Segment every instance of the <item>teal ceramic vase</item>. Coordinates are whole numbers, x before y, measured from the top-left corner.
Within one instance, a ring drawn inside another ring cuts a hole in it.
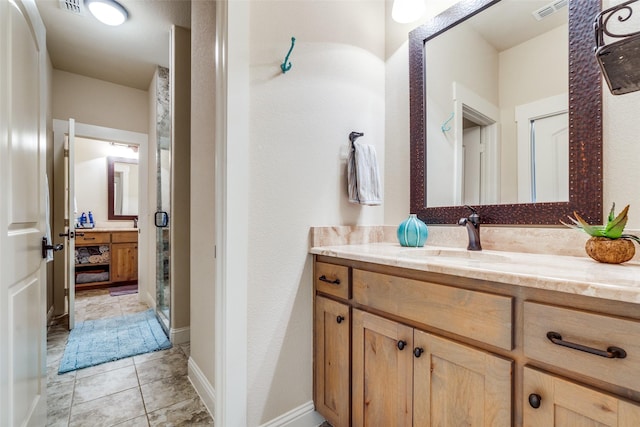
[[[410,247],[423,247],[428,236],[428,229],[426,224],[418,218],[416,214],[410,214],[408,218],[399,225],[397,232],[397,236],[401,246]]]

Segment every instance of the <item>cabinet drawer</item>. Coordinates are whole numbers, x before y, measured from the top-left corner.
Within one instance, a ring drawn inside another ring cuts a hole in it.
[[[138,233],[134,231],[127,232],[111,232],[111,239],[112,243],[136,243],[138,239]]]
[[[634,390],[640,391],[638,376],[640,369],[640,322],[632,320],[529,302],[524,303],[524,350],[527,357],[580,374]],[[546,336],[550,331],[560,335],[563,341],[577,344],[606,352],[612,346],[621,348],[627,353],[625,358],[607,358],[554,343]]]
[[[319,292],[328,294],[345,299],[349,299],[349,267],[319,262],[315,262],[315,289]]]
[[[83,236],[76,235],[75,243],[78,245],[87,244],[110,243],[110,233],[106,232],[90,232],[81,230],[76,233],[83,233]]]
[[[353,297],[356,302],[410,320],[509,350],[513,348],[512,340],[513,306],[511,297],[497,295],[415,280],[353,269]]]

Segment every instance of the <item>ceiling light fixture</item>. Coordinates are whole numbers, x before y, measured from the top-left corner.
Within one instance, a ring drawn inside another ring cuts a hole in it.
[[[128,19],[128,12],[121,4],[114,0],[84,0],[86,6],[94,17],[103,23],[112,26],[117,26],[122,24]]]
[[[399,23],[408,23],[420,19],[425,12],[426,8],[424,0],[395,0],[392,7],[392,18]]]

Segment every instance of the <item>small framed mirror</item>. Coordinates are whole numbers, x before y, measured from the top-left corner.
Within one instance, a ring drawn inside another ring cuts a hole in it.
[[[139,179],[138,161],[135,159],[115,157],[108,157],[107,179],[108,187],[108,220],[132,220],[138,217]]]

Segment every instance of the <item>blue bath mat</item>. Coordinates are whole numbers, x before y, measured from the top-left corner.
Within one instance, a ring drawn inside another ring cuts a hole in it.
[[[159,323],[153,309],[142,312],[128,315],[88,321],[78,323],[70,333],[63,357],[59,369],[59,374],[149,352],[170,348],[171,344]]]

